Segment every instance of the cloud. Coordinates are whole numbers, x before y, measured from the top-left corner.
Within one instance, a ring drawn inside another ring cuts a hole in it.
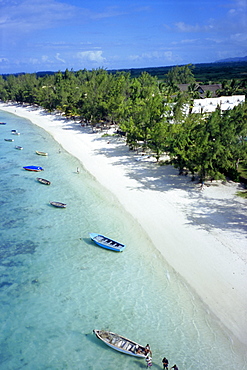
[[[0,64],[5,64],[9,63],[9,60],[7,58],[1,57],[0,58]]]
[[[97,19],[110,18],[126,14],[126,12],[121,11],[115,6],[110,7],[106,8],[106,10],[102,12],[91,13],[91,18],[93,19]]]
[[[201,25],[197,24],[193,25],[187,24],[183,22],[179,22],[175,23],[175,27],[177,31],[187,33],[191,33],[206,32],[210,32],[215,30],[214,20],[210,19],[208,23],[209,24]]]
[[[181,20],[173,24],[173,26],[165,25],[163,26],[169,31],[175,31],[183,33],[218,33],[226,35],[230,35],[232,33],[246,33],[246,28],[247,16],[246,18],[247,10],[247,0],[232,0],[231,3],[225,4],[222,7],[230,9],[222,12],[221,16],[213,18],[205,18],[204,22],[197,23],[191,24],[185,22]]]
[[[73,19],[77,14],[77,7],[54,0],[29,0],[17,1],[7,0],[1,5],[0,28],[17,35],[34,31],[40,29],[45,29],[53,27],[59,22],[67,21]]]
[[[232,34],[230,38],[231,38],[232,41],[240,43],[245,42],[247,41],[247,33],[238,33],[236,34]]]
[[[91,51],[88,51],[78,52],[76,56],[81,60],[83,61],[87,61],[101,63],[106,61],[106,59],[102,56],[103,52],[101,50],[95,51],[89,50]]]
[[[131,61],[135,61],[160,60],[162,63],[167,62],[176,62],[178,61],[178,57],[171,51],[170,50],[166,51],[159,51],[147,52],[139,54],[134,54],[129,56],[129,58]]]
[[[56,54],[55,58],[59,61],[60,61],[65,64],[66,62],[64,59],[60,58],[60,53],[56,53]]]

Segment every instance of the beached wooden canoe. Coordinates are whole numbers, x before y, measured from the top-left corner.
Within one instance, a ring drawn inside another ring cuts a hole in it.
[[[93,330],[93,332],[97,337],[98,339],[102,340],[105,344],[114,349],[120,352],[133,356],[141,358],[145,358],[146,357],[145,352],[145,347],[137,343],[122,336],[109,331],[99,330]]]
[[[32,171],[37,172],[45,170],[41,167],[39,166],[27,166],[23,167],[23,168],[28,171]]]
[[[100,234],[94,233],[90,233],[90,238],[98,245],[103,248],[119,252],[123,251],[125,248],[127,246],[114,240],[104,236]]]
[[[50,204],[55,207],[60,208],[66,208],[67,205],[64,203],[54,201],[50,201]]]
[[[42,178],[37,178],[37,181],[41,183],[42,184],[46,185],[50,185],[52,183],[50,181]]]
[[[48,156],[48,153],[40,151],[36,151],[36,154],[43,156]]]

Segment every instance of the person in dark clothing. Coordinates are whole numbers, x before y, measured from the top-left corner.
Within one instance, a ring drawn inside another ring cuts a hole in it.
[[[164,369],[168,369],[168,365],[169,363],[166,357],[164,357],[162,361],[163,367]]]
[[[178,370],[178,367],[176,365],[175,363],[175,365],[171,367],[171,369]]]
[[[152,355],[152,354],[149,344],[147,344],[144,350],[144,352],[145,356],[149,354],[150,354],[151,357]]]

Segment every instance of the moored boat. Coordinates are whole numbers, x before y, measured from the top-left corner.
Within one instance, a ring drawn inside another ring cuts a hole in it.
[[[104,236],[100,234],[94,233],[89,233],[91,240],[95,242],[98,245],[103,248],[119,252],[123,251],[125,248],[127,246],[114,240]]]
[[[50,181],[42,178],[37,178],[37,181],[45,185],[49,185],[52,183]]]
[[[22,150],[24,148],[20,146],[15,146],[15,149]]]
[[[5,141],[12,142],[15,140],[13,139],[4,139]]]
[[[6,122],[0,122],[0,125],[6,125]]]
[[[48,153],[40,151],[36,151],[36,154],[43,156],[48,156]]]
[[[16,130],[11,130],[11,133],[15,135],[20,135],[20,133]]]
[[[39,166],[27,166],[23,167],[23,168],[28,171],[32,171],[37,172],[45,170],[41,167]]]
[[[105,344],[114,349],[120,352],[133,356],[141,358],[145,358],[146,356],[145,347],[135,342],[115,333],[108,331],[100,330],[96,330],[96,329],[92,331],[96,336],[98,339],[102,340]]]
[[[65,203],[53,201],[50,201],[50,204],[55,207],[60,208],[66,208],[67,205]]]

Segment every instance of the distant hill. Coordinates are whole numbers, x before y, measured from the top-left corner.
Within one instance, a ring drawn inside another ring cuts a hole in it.
[[[194,64],[193,74],[197,82],[199,82],[203,84],[222,83],[223,80],[238,79],[247,79],[247,56],[242,58],[231,58],[235,60],[230,62],[230,59],[211,63]],[[140,68],[108,70],[108,72],[114,74],[122,71],[130,73],[131,77],[137,77],[141,75],[141,73],[146,72],[152,76],[156,76],[159,81],[165,81],[167,73],[175,66],[174,65],[170,66],[152,67]],[[42,77],[46,75],[52,75],[58,72],[48,71],[40,71],[36,73],[37,77]],[[7,78],[8,74],[4,74],[2,78]],[[16,73],[15,76],[21,75],[25,73]],[[241,59],[240,61],[237,59]]]
[[[203,84],[220,83],[224,80],[237,79],[246,79],[247,75],[247,59],[246,61],[234,62],[230,62],[210,63],[206,63],[194,64],[193,73],[196,81],[203,83]],[[138,77],[141,73],[146,72],[153,76],[155,76],[161,81],[166,79],[166,76],[170,69],[171,69],[175,66],[165,66],[161,67],[152,67],[131,69],[113,70],[107,71],[111,73],[115,73],[119,71],[123,71],[131,73],[131,77]]]
[[[247,60],[247,56],[243,57],[238,57],[223,59],[217,61],[214,63],[227,63],[232,62],[230,63],[237,62],[246,62]]]

